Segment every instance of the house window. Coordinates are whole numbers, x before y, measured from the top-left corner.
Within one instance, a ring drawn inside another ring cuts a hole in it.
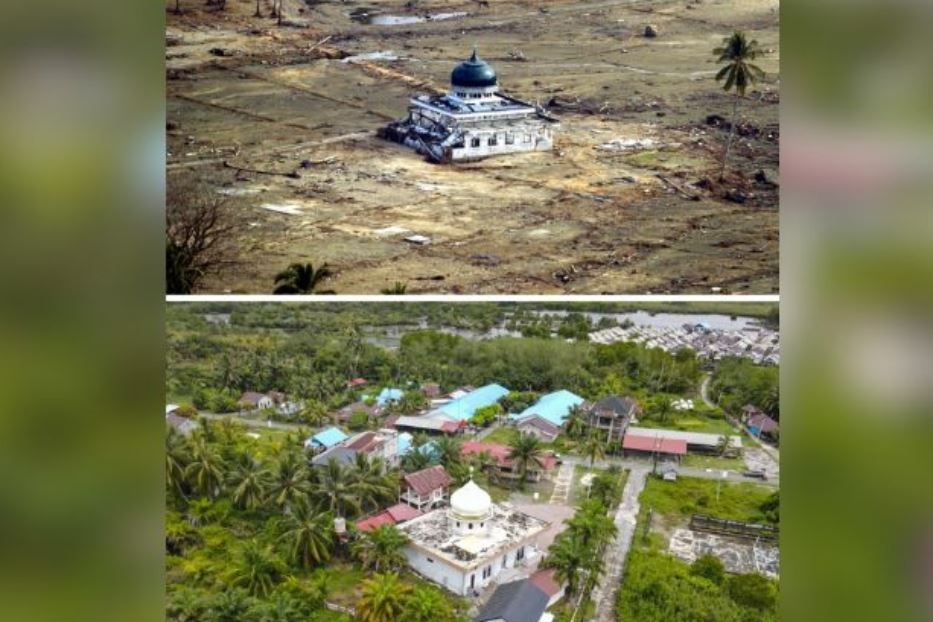
[[[475,587],[475,574],[472,574],[470,577],[470,587],[471,589]]]
[[[521,546],[516,552],[515,558],[517,562],[518,561],[524,559],[524,555],[525,551],[524,546]]]
[[[495,135],[493,135],[489,137],[488,142],[488,146],[496,146],[497,144],[497,140]]]
[[[462,522],[458,521],[456,523],[457,528],[460,528],[461,527],[461,523]]]
[[[512,145],[514,142],[514,135],[510,132],[509,132],[505,134],[505,144],[508,145]]]
[[[480,146],[480,138],[476,137],[474,137],[471,141],[471,146],[475,148],[481,147]]]
[[[483,570],[482,577],[484,579],[488,578],[492,573],[492,568],[493,567],[489,566]]]
[[[502,566],[503,570],[507,566],[508,554],[504,555],[502,562]]]
[[[472,530],[473,528],[473,523],[469,523],[468,525],[468,529]]]

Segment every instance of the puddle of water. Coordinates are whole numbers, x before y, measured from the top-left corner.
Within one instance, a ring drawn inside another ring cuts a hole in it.
[[[383,14],[379,8],[371,7],[359,7],[348,14],[351,20],[358,23],[373,25],[405,25],[430,21],[439,21],[458,18],[466,16],[467,12],[442,12],[433,14],[417,15],[389,15]]]
[[[399,57],[392,51],[388,50],[389,51],[380,51],[360,54],[343,58],[340,62],[347,63],[356,60],[386,60],[391,61],[398,60]]]
[[[262,208],[267,210],[296,216],[301,215],[300,205],[293,203],[284,203],[278,204],[270,203],[266,203],[261,205]]]

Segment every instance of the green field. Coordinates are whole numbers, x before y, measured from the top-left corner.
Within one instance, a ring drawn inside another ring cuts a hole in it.
[[[649,508],[655,513],[670,518],[686,518],[693,514],[705,514],[720,518],[752,522],[769,522],[759,507],[774,493],[773,489],[755,484],[743,482],[739,483],[729,482],[721,483],[717,501],[717,481],[690,477],[680,477],[674,482],[665,481],[659,478],[650,477],[640,499],[641,506],[640,521]]]

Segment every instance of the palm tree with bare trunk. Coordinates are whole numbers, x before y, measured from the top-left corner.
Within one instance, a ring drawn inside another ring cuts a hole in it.
[[[726,63],[715,76],[717,82],[724,80],[723,88],[726,92],[734,91],[735,96],[729,134],[723,156],[719,179],[723,180],[735,132],[739,102],[745,95],[746,89],[765,76],[764,71],[752,63],[757,57],[763,53],[756,40],[749,41],[743,32],[737,31],[723,40],[723,46],[712,50],[717,57],[717,63]]]

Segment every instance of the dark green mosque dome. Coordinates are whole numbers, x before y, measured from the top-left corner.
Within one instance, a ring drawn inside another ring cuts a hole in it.
[[[478,58],[474,48],[472,56],[467,60],[459,64],[453,71],[451,75],[451,82],[452,86],[478,88],[496,86],[497,82],[497,77],[493,68],[486,62]]]

